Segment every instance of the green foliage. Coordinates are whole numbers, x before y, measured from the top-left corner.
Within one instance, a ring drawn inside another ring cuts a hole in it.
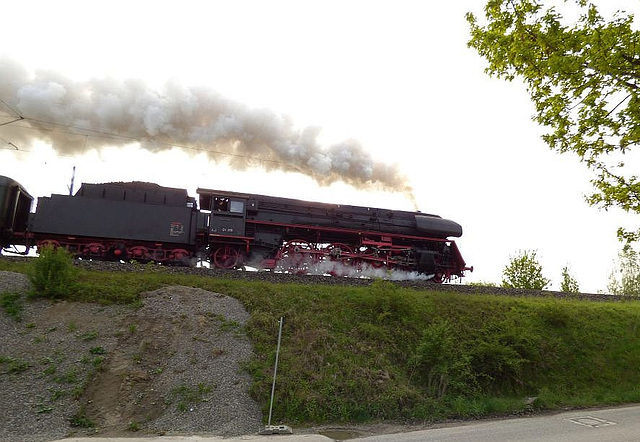
[[[35,259],[31,266],[29,273],[29,279],[34,287],[34,296],[44,297],[54,299],[62,299],[70,296],[73,291],[77,272],[73,265],[73,257],[63,248],[46,247],[41,249],[39,257]]]
[[[86,410],[85,406],[81,406],[79,410],[73,415],[69,418],[69,422],[72,427],[85,428],[91,428],[95,427],[95,423],[91,419],[86,416]]]
[[[628,243],[619,254],[618,266],[619,266],[618,272],[613,271],[609,278],[608,289],[611,294],[622,296],[632,296],[636,297],[640,296],[640,256]]]
[[[640,40],[640,35],[632,14],[619,13],[607,20],[600,15],[595,5],[583,0],[566,1],[564,7],[579,18],[574,22],[569,22],[553,7],[546,7],[539,0],[487,0],[482,20],[472,13],[467,14],[471,37],[468,44],[488,61],[487,73],[507,80],[518,78],[524,81],[536,110],[534,120],[550,130],[542,137],[550,147],[560,152],[573,152],[594,171],[595,177],[592,182],[596,191],[587,199],[591,204],[606,207],[616,206],[633,213],[640,213],[640,181],[636,174],[625,172],[625,156],[640,144]],[[619,236],[630,241],[640,239],[640,232],[627,232],[621,228]]]
[[[106,350],[101,346],[96,346],[98,347],[91,347],[89,351],[91,354],[96,355],[101,355],[106,354]]]
[[[94,330],[79,335],[79,338],[84,341],[90,341],[95,340],[98,336],[98,332]]]
[[[244,366],[252,378],[251,395],[261,404],[265,416],[268,410],[278,329],[278,318],[285,317],[274,407],[275,418],[293,424],[364,422],[387,419],[432,421],[450,418],[519,413],[532,409],[589,406],[640,401],[640,305],[636,303],[599,303],[562,299],[458,294],[401,288],[390,282],[377,281],[368,286],[314,285],[281,284],[150,272],[117,273],[80,271],[73,300],[136,304],[139,293],[168,285],[187,285],[225,294],[240,300],[251,315],[243,329],[253,346],[253,358]],[[105,363],[102,358],[106,350],[87,341],[86,357],[69,369],[62,369],[57,355],[46,359],[39,369],[61,390],[74,397],[82,392],[88,370],[98,372]],[[184,411],[204,400],[215,400],[215,385],[184,385],[167,394],[167,404]],[[29,367],[28,362],[0,356],[0,376],[9,379]],[[78,425],[93,425],[81,411],[74,420]],[[533,406],[525,402],[524,397],[539,397]],[[238,325],[229,322],[231,333]]]
[[[525,250],[520,252],[518,256],[512,257],[508,265],[504,268],[502,286],[508,288],[535,289],[541,290],[547,288],[551,281],[547,279],[542,275],[542,266],[538,261],[536,255],[536,251],[529,251]]]
[[[0,356],[0,366],[2,366],[3,370],[0,374],[18,374],[24,372],[32,366],[29,362],[22,360],[4,356]]]
[[[561,276],[562,278],[560,288],[562,292],[573,293],[579,293],[579,285],[576,279],[570,274],[568,266],[565,266],[562,270]]]
[[[453,328],[446,322],[440,322],[428,326],[423,333],[422,338],[409,362],[409,366],[415,370],[418,377],[425,384],[428,394],[441,399],[446,393],[460,395],[475,393],[475,378],[472,372],[470,356],[462,351],[461,347],[457,345],[457,340]]]
[[[171,400],[176,400],[177,404],[176,407],[178,411],[184,412],[189,411],[189,409],[197,406],[197,404],[206,400],[206,396],[211,393],[213,386],[202,383],[200,383],[195,386],[191,386],[184,384],[174,388],[171,392]]]
[[[24,306],[23,307],[22,297],[17,293],[3,292],[5,293],[0,293],[0,304],[7,314],[19,322],[22,320],[22,314]]]
[[[478,281],[476,282],[471,282],[467,283],[467,285],[477,287],[497,287],[497,284],[492,282],[486,281]]]

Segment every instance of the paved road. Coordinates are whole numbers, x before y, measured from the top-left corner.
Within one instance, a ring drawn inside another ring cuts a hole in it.
[[[358,442],[463,442],[536,442],[545,441],[580,442],[623,442],[640,441],[640,405],[620,408],[574,411],[551,415],[470,423],[458,426],[439,428],[400,434],[373,436],[358,440]]]
[[[640,441],[640,406],[628,406],[628,407],[575,411],[550,415],[500,420],[489,420],[412,432],[374,436],[357,439],[357,442],[509,442],[515,441],[522,442],[558,441],[567,442],[623,442]],[[200,437],[196,436],[186,437],[126,438],[75,438],[63,439],[57,442],[235,442],[243,441],[258,442],[331,442],[332,439],[319,435],[295,435],[247,436],[239,438]]]
[[[191,436],[169,436],[137,438],[98,438],[92,437],[70,438],[62,439],[53,442],[223,442],[240,442],[244,441],[253,442],[331,442],[332,439],[319,435],[277,435],[263,436],[253,435],[234,438],[211,437]]]

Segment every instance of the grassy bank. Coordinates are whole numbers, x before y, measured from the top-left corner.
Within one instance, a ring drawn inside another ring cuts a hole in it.
[[[335,422],[364,422],[376,420],[437,420],[456,417],[473,417],[522,411],[533,408],[546,409],[600,405],[640,401],[640,304],[636,302],[600,303],[539,298],[516,298],[486,295],[465,295],[404,289],[380,280],[367,287],[329,286],[305,286],[293,284],[273,284],[170,274],[160,268],[140,267],[138,272],[122,273],[79,271],[76,283],[67,300],[135,304],[141,292],[172,284],[192,286],[227,294],[241,300],[252,316],[246,330],[255,347],[255,357],[247,367],[255,380],[251,391],[267,412],[272,378],[279,318],[285,317],[273,419],[296,425]],[[0,261],[0,270],[26,271],[26,265]]]

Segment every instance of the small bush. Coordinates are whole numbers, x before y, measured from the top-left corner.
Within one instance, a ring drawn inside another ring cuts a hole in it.
[[[96,355],[103,355],[107,352],[106,351],[102,346],[96,346],[98,347],[93,347],[89,350],[91,354]]]
[[[503,276],[502,287],[509,288],[514,288],[543,290],[548,287],[551,281],[543,276],[542,271],[542,266],[538,261],[536,251],[525,250],[520,252],[518,256],[512,257],[510,263],[503,269]]]
[[[475,391],[475,381],[471,368],[469,356],[463,353],[459,345],[456,345],[457,340],[454,329],[446,322],[432,324],[426,328],[415,352],[410,359],[409,363],[431,396],[441,399],[446,393],[463,394],[469,394]]]
[[[28,276],[34,287],[34,296],[39,296],[54,299],[62,299],[70,295],[74,286],[77,273],[73,263],[72,257],[67,251],[62,248],[45,247],[40,251],[40,255],[29,268]]]
[[[19,359],[9,358],[11,357],[0,356],[0,363],[6,371],[0,372],[0,374],[18,374],[24,372],[32,366],[29,362]]]
[[[72,427],[87,428],[91,428],[95,427],[95,423],[91,419],[86,416],[86,410],[84,406],[82,406],[77,413],[73,415],[69,418],[69,422]]]

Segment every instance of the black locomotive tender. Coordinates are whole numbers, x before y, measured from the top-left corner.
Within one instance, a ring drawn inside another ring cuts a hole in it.
[[[35,212],[30,213],[33,198],[18,182],[0,175],[0,250],[28,253],[31,248],[48,246],[63,247],[82,259],[151,261],[174,265],[194,265],[205,260],[213,267],[229,269],[246,266],[292,273],[327,273],[337,275],[363,275],[371,269],[411,271],[433,277],[434,281],[441,282],[464,276],[467,267],[452,237],[461,237],[462,229],[458,223],[425,213],[342,205],[336,205],[259,195],[204,189],[198,189],[199,203],[184,190],[139,182],[92,184],[83,184],[75,195],[55,195],[39,198]]]

